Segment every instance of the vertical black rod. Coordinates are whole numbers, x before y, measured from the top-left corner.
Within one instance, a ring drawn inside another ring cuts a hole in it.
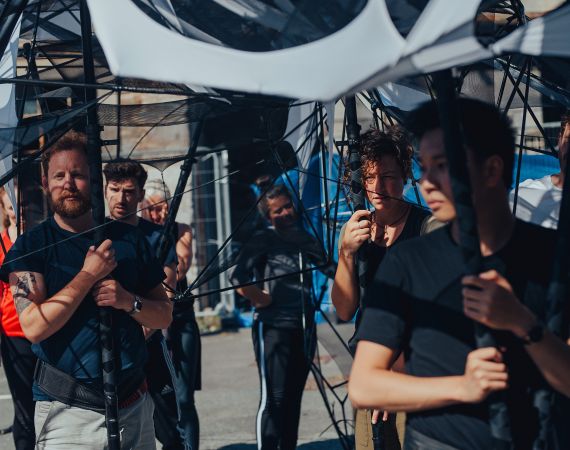
[[[101,363],[103,383],[103,388],[108,445],[109,450],[120,450],[120,439],[118,417],[118,403],[114,352],[112,328],[112,312],[109,307],[99,308],[99,333],[101,349]],[[104,227],[99,226],[104,223],[104,213],[103,188],[101,150],[100,144],[96,105],[87,110],[86,127],[88,158],[90,177],[91,198],[93,219],[95,228],[94,244],[98,246],[104,239]],[[93,85],[95,81],[95,76],[92,45],[92,29],[90,16],[86,0],[81,0],[80,5],[80,11],[83,55],[85,83]],[[97,94],[95,88],[86,88],[84,102],[88,103],[96,99]]]
[[[551,279],[547,295],[548,309],[546,320],[547,328],[565,342],[569,336],[569,314],[567,302],[570,294],[568,288],[570,264],[570,180],[568,169],[568,157],[565,163],[567,167],[560,167],[565,173],[559,217],[557,243],[555,250]],[[545,386],[536,392],[534,398],[534,403],[539,415],[539,433],[533,445],[533,450],[548,450],[548,439],[552,425],[551,421],[553,405],[557,397],[550,386]]]
[[[353,205],[354,211],[365,209],[365,200],[364,189],[362,183],[362,172],[360,154],[360,127],[357,120],[356,103],[354,96],[347,96],[345,100],[346,125],[348,145],[348,163],[350,171],[350,199]],[[362,252],[359,251],[357,256],[358,281],[360,289],[359,295],[362,302],[362,292],[364,287],[367,264]]]
[[[455,80],[450,70],[434,73],[433,78],[435,90],[437,95],[437,103],[441,126],[444,136],[445,149],[448,162],[457,219],[460,235],[460,244],[467,274],[477,274],[481,271],[482,263],[475,210],[472,203],[471,186],[461,128],[460,113],[456,100]],[[505,449],[510,448],[511,434],[507,409],[505,404],[498,395],[491,395],[489,399],[490,422],[491,432],[494,439],[495,449]],[[475,331],[476,343],[479,348],[495,346],[494,339],[489,329],[475,322]]]
[[[323,182],[321,186],[323,190],[325,204],[326,228],[326,237],[327,245],[326,247],[328,252],[329,258],[332,258],[332,241],[330,223],[331,210],[329,202],[328,189],[328,180],[333,175],[327,172],[327,160],[326,156],[328,156],[326,149],[324,138],[325,123],[325,119],[323,115],[323,109],[322,105],[319,109],[319,120],[321,128],[320,136],[321,154],[321,169],[323,173]],[[328,130],[328,138],[334,142],[334,123],[332,129],[333,130]],[[332,116],[328,114],[328,118]]]
[[[523,99],[523,112],[520,139],[516,174],[515,181],[515,192],[514,197],[513,208],[512,212],[515,216],[518,202],[518,197],[520,178],[522,164],[523,152],[524,139],[526,130],[526,121],[528,106],[528,99],[530,83],[531,63],[529,60],[528,69],[528,75],[527,82],[525,88],[525,95]]]
[[[355,211],[365,209],[365,195],[364,188],[362,184],[362,169],[360,155],[360,127],[357,120],[356,103],[354,95],[345,98],[345,110],[347,126],[347,135],[349,155],[348,156],[350,172],[350,197]],[[360,309],[364,308],[362,303],[365,286],[368,262],[361,246],[356,256],[359,291],[359,297]],[[384,431],[384,422],[381,420],[372,425],[372,438],[374,450],[382,450],[385,448]]]
[[[169,207],[169,211],[165,223],[158,250],[157,257],[161,264],[164,264],[169,248],[174,244],[173,239],[176,216],[178,212],[187,183],[192,170],[193,165],[195,162],[195,157],[202,129],[203,120],[190,123],[190,134],[191,144],[188,150],[185,160],[181,167],[181,171],[173,197]]]

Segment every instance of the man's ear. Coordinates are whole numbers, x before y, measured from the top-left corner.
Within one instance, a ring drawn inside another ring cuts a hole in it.
[[[145,189],[143,189],[140,191],[140,195],[137,201],[139,202],[137,203],[142,203],[145,198],[145,193],[146,195]]]
[[[41,185],[43,193],[46,195],[48,194],[48,182],[47,177],[43,174],[42,173],[41,180]]]
[[[484,167],[484,181],[486,186],[491,188],[493,187],[497,187],[499,184],[504,183],[503,179],[504,163],[503,159],[497,155],[493,155],[485,160]]]

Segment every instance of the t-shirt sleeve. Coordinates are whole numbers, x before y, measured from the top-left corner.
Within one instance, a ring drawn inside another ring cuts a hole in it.
[[[151,248],[151,247],[143,233],[141,233],[138,229],[136,234],[138,254],[137,258],[139,278],[138,289],[140,294],[145,294],[161,283],[166,277],[163,268]]]
[[[241,247],[235,259],[235,266],[230,272],[229,279],[233,286],[244,284],[253,281],[254,273],[254,269],[258,266],[260,259],[268,249],[265,246],[266,241],[262,235],[255,236]]]
[[[0,279],[5,282],[8,282],[9,274],[13,272],[26,271],[30,272],[43,273],[45,269],[43,258],[42,258],[44,243],[36,242],[28,235],[24,234],[19,237],[6,255],[1,267],[0,268]]]
[[[356,339],[369,341],[383,345],[394,350],[403,350],[407,329],[406,311],[408,302],[405,292],[405,267],[398,258],[396,254],[397,249],[393,249],[386,256],[380,265],[370,285],[366,289],[363,301],[364,306],[360,323],[356,335]]]

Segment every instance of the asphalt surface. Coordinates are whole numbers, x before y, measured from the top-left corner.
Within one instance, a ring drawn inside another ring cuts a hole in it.
[[[257,448],[255,438],[255,419],[260,395],[258,375],[252,348],[250,330],[241,329],[235,332],[228,332],[202,337],[203,353],[202,367],[203,390],[196,394],[197,409],[200,417],[201,437],[200,450],[253,450]],[[302,450],[342,450],[314,378],[310,375],[304,393],[300,426],[298,448]],[[319,326],[324,345],[319,346],[322,372],[332,386],[341,383],[345,376],[346,368],[339,368],[335,361],[341,359],[343,351],[336,343],[328,325]],[[0,428],[9,425],[13,414],[12,403],[3,369],[0,369]],[[329,392],[328,397],[337,421],[342,419],[342,404]],[[0,435],[0,450],[14,450],[12,435]],[[345,337],[352,330],[352,325],[343,325],[338,328]],[[343,386],[334,391],[344,400],[345,391]],[[345,406],[346,417],[350,418],[351,413],[348,404]]]

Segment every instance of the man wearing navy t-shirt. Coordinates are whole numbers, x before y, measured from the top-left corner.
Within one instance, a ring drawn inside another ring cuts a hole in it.
[[[154,421],[156,436],[163,446],[163,450],[183,450],[184,446],[181,434],[177,428],[178,420],[178,409],[176,394],[174,390],[174,380],[175,375],[171,370],[173,364],[161,330],[147,330],[144,331],[147,337],[147,347],[149,358],[146,368],[147,380],[149,384],[149,390],[155,405]],[[139,162],[129,160],[107,163],[103,170],[105,177],[105,197],[111,218],[136,227],[145,235],[155,256],[158,250],[164,227],[140,218],[137,214],[138,205],[144,198],[147,173]],[[176,282],[177,259],[174,244],[167,253],[163,268],[166,275],[165,284],[169,297],[173,296]]]
[[[420,185],[424,198],[437,219],[449,224],[429,234],[403,242],[384,259],[376,273],[367,295],[361,324],[357,334],[358,345],[349,384],[349,395],[356,407],[408,412],[404,445],[406,450],[445,449],[487,450],[495,446],[489,427],[489,406],[486,400],[492,392],[503,391],[513,436],[512,449],[531,449],[538,433],[538,415],[533,403],[534,393],[541,387],[556,390],[546,449],[570,448],[570,435],[568,428],[570,385],[570,347],[542,326],[547,311],[546,295],[554,255],[555,233],[515,219],[510,211],[507,194],[512,180],[514,139],[508,120],[493,106],[475,100],[459,99],[458,103],[476,214],[483,264],[482,273],[465,277],[462,251],[459,245],[459,231],[442,132],[435,103],[426,104],[413,114],[412,129],[419,141],[419,159],[423,173]],[[476,348],[473,320],[491,328],[499,347]],[[406,373],[390,372],[390,365],[402,353],[406,359]]]
[[[119,405],[119,426],[121,433],[122,448],[154,449],[153,404],[149,397],[143,368],[146,360],[146,349],[141,325],[150,328],[166,328],[171,321],[172,307],[161,284],[165,274],[154,257],[144,236],[135,228],[117,221],[104,224],[106,240],[97,247],[93,245],[93,223],[90,201],[90,182],[85,135],[72,131],[67,133],[42,156],[43,184],[54,216],[20,236],[6,257],[1,276],[9,279],[22,328],[40,362],[37,368],[34,387],[36,440],[36,448],[59,448],[96,449],[105,448],[107,440],[105,424],[98,326],[100,307],[110,307],[113,318],[113,333],[116,356]]]

